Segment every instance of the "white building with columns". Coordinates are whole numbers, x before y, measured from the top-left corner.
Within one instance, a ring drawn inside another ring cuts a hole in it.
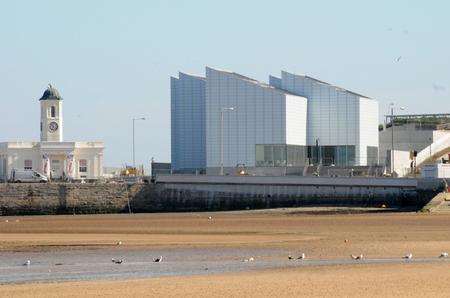
[[[59,93],[53,86],[49,85],[45,92],[39,100],[41,116],[40,125],[40,142],[0,142],[0,180],[9,179],[12,169],[27,169],[34,170],[54,179],[99,179],[103,174],[103,159],[104,143],[99,141],[87,142],[63,141],[63,100]]]

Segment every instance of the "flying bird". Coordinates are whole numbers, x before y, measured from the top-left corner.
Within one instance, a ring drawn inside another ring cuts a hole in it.
[[[399,62],[402,58],[402,56],[400,56],[396,58],[396,62]]]
[[[441,92],[446,91],[446,87],[438,84],[433,84],[433,87],[434,91],[439,92]]]

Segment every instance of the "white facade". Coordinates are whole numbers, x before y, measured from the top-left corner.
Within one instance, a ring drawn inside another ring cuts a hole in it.
[[[305,146],[306,142],[306,119],[307,101],[304,97],[293,95],[287,92],[234,73],[206,67],[206,74],[206,163],[208,168],[216,168],[221,166],[221,109],[233,107],[234,111],[224,111],[223,126],[223,167],[234,167],[239,164],[244,164],[248,166],[256,166],[256,145],[266,145],[270,144],[281,145],[285,144]]]
[[[346,166],[362,166],[378,164],[378,102],[370,98],[332,85],[307,76],[282,72],[280,78],[269,76],[269,85],[236,73],[206,67],[205,86],[205,101],[198,101],[196,109],[204,111],[205,131],[195,130],[200,134],[205,134],[206,167],[209,173],[216,173],[220,166],[223,152],[223,167],[228,168],[235,168],[239,165],[250,167],[301,167],[311,164]],[[174,145],[182,144],[184,136],[190,136],[186,129],[195,118],[189,109],[173,105],[173,98],[177,97],[177,102],[186,102],[190,105],[194,104],[189,93],[183,95],[192,85],[180,92],[181,73],[179,79],[172,79],[172,162],[178,167],[183,158],[193,156],[189,144],[173,149]],[[183,125],[174,124],[174,119],[183,119]]]
[[[378,102],[367,97],[304,75],[293,74],[283,71],[280,78],[270,76],[269,80],[271,85],[304,97],[308,98],[307,129],[307,145],[320,147],[319,155],[322,162],[326,163],[326,150],[332,150],[323,147],[335,147],[336,153],[334,164],[349,165],[365,165],[378,163]]]
[[[103,142],[63,142],[63,132],[62,99],[56,89],[49,85],[49,86],[40,100],[41,108],[41,120],[40,124],[41,134],[41,142],[4,142],[0,143],[0,179],[9,179],[12,169],[28,169],[37,171],[54,179],[61,179],[65,178],[72,179],[97,179],[103,175],[103,155],[104,147]]]
[[[172,168],[173,172],[197,172],[206,168],[205,109],[205,78],[181,73],[178,78],[171,77],[171,152]]]

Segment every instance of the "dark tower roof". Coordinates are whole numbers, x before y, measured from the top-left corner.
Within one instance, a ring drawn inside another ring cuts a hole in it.
[[[38,100],[62,100],[62,98],[59,93],[57,89],[55,88],[54,88],[50,83],[40,99]]]

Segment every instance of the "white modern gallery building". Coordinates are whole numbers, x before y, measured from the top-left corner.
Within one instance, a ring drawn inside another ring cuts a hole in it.
[[[370,98],[304,75],[297,75],[282,71],[281,77],[269,76],[269,85],[235,73],[206,67],[206,77],[201,77],[180,73],[178,78],[171,78],[172,169],[174,173],[181,172],[205,172],[213,174],[219,173],[223,164],[226,173],[231,173],[240,165],[250,168],[303,167],[307,165],[332,165],[345,167],[374,165],[378,163],[378,102]]]
[[[23,141],[15,142],[0,142],[0,179],[9,179],[12,170],[17,169],[34,170],[54,179],[97,179],[103,175],[103,155],[104,147],[103,142],[73,142],[63,141],[63,100],[56,88],[49,85],[40,99],[40,142],[27,142]]]

